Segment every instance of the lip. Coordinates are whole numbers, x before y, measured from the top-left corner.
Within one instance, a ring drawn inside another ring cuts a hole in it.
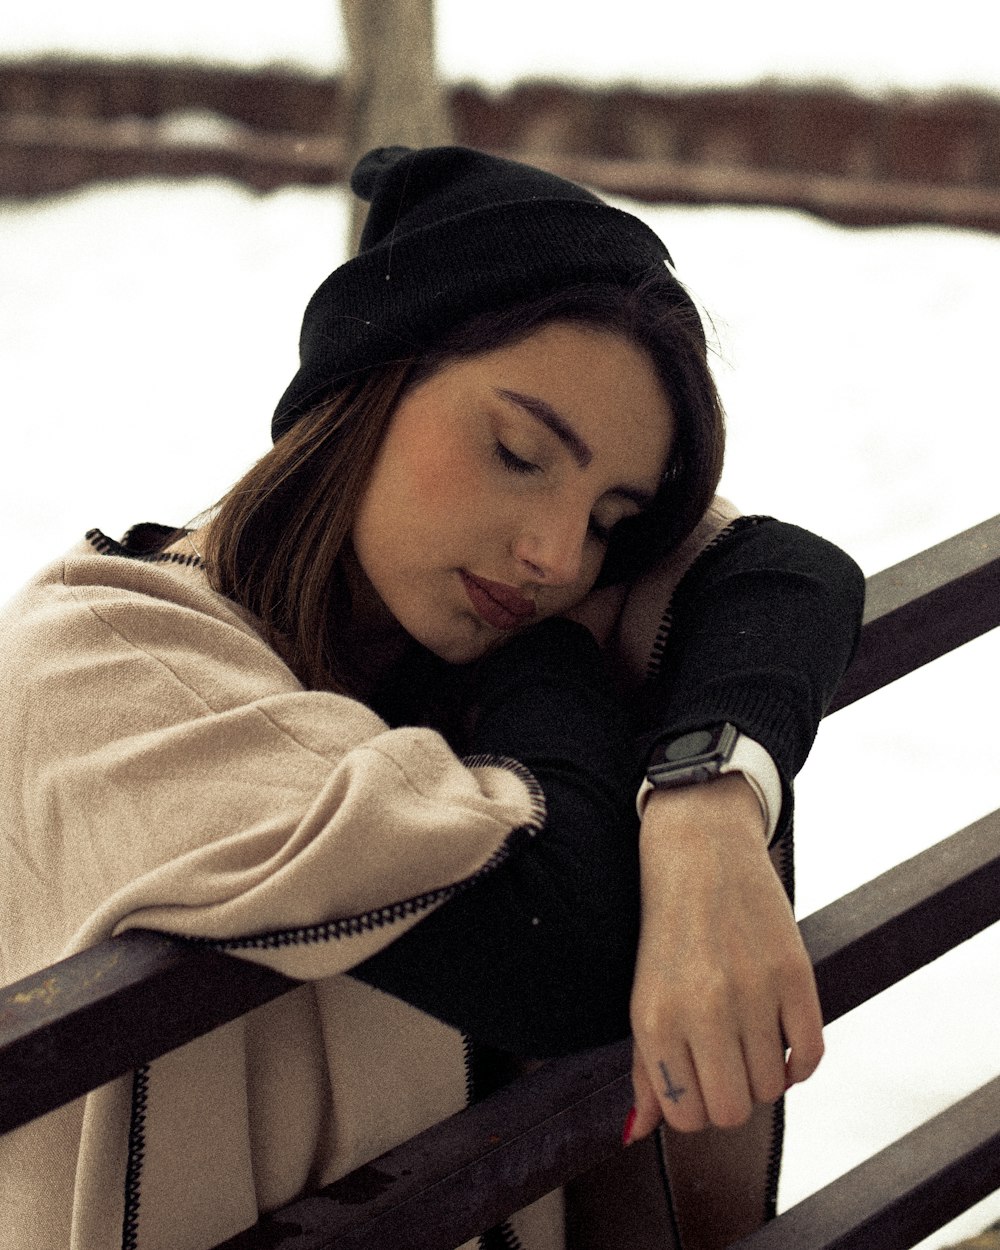
[[[501,630],[510,630],[536,614],[537,609],[533,602],[508,585],[475,577],[462,568],[459,573],[468,598],[481,618],[494,627]]]

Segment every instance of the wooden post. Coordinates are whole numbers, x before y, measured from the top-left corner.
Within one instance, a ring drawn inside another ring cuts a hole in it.
[[[417,147],[451,143],[451,124],[443,91],[435,69],[433,0],[340,0],[350,58],[345,80],[347,128],[345,149],[350,170],[363,153],[373,147],[395,144]],[[367,206],[356,201],[352,209],[350,252],[356,253]]]

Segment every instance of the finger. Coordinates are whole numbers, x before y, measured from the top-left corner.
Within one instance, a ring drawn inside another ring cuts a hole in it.
[[[691,1054],[687,1046],[675,1044],[658,1053],[647,1065],[647,1074],[654,1087],[662,1117],[671,1128],[681,1132],[699,1131],[707,1125],[708,1119],[703,1093]]]
[[[787,1073],[785,1061],[785,1045],[776,1016],[771,1022],[762,1021],[745,1027],[743,1041],[744,1060],[749,1080],[750,1092],[753,1102],[764,1104],[774,1103],[785,1092]]]
[[[822,1015],[814,980],[810,973],[807,984],[798,993],[786,1000],[781,1013],[781,1027],[789,1052],[785,1065],[787,1086],[806,1080],[811,1076],[818,1066],[824,1052]]]
[[[630,1128],[629,1142],[644,1138],[662,1122],[662,1115],[657,1095],[637,1048],[633,1057],[632,1079],[635,1113]]]
[[[725,1029],[692,1042],[692,1053],[707,1117],[712,1124],[720,1128],[736,1127],[746,1122],[752,1112],[753,1102],[746,1062],[738,1033],[733,1029]]]

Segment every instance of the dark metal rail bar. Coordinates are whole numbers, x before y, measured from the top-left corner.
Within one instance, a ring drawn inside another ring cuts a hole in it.
[[[1000,813],[998,809],[802,920],[800,930],[815,967],[825,1023],[831,1022],[1000,920]]]
[[[1000,514],[868,578],[863,633],[856,657],[842,680],[828,711],[836,711],[1000,625]]]
[[[906,1250],[1000,1187],[1000,1076],[787,1211],[776,1220],[736,1243],[732,1250]]]
[[[264,967],[196,947],[158,933],[134,931],[109,940],[0,990],[0,1132],[8,1131],[198,1037],[289,990],[297,983]]]
[[[619,1150],[621,1129],[632,1098],[630,1076],[631,1042],[625,1041],[548,1064],[448,1120],[425,1131],[316,1194],[298,1200],[214,1250],[266,1250],[280,1243],[281,1250],[450,1250]]]

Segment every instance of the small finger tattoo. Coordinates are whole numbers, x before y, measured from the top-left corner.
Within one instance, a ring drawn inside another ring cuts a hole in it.
[[[673,1084],[666,1066],[662,1061],[658,1061],[658,1065],[664,1080],[664,1095],[674,1104],[678,1103],[686,1091],[686,1087],[681,1087]]]

